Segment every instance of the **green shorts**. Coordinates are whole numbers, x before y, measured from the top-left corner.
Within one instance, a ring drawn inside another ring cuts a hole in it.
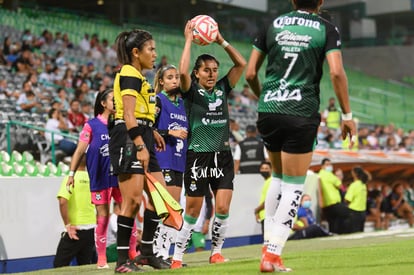
[[[200,232],[193,232],[192,235],[191,239],[188,246],[190,248],[192,246],[194,246],[196,248],[205,248],[205,235]]]

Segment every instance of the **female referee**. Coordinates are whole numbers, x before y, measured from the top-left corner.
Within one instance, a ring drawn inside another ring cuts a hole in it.
[[[160,220],[152,205],[148,205],[144,213],[144,229],[141,244],[141,255],[137,256],[133,262],[128,259],[129,240],[136,215],[142,200],[145,178],[145,171],[150,172],[159,182],[164,183],[163,176],[155,155],[154,141],[157,150],[165,150],[165,144],[162,137],[151,129],[155,120],[155,93],[150,84],[142,75],[142,69],[152,69],[156,60],[155,41],[149,32],[142,30],[134,30],[127,32],[122,32],[116,37],[117,58],[122,67],[116,75],[114,82],[114,92],[115,112],[113,120],[109,122],[109,132],[110,136],[109,147],[110,156],[113,172],[118,178],[122,197],[121,212],[117,219],[118,229],[117,242],[118,258],[115,273],[125,273],[141,271],[137,265],[149,265],[157,269],[164,269],[169,268],[168,264],[155,256],[153,252],[153,243],[154,233]]]

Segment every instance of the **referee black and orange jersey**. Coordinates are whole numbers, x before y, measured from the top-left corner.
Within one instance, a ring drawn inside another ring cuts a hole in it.
[[[115,119],[123,119],[124,111],[122,96],[128,95],[136,97],[136,102],[134,114],[136,118],[149,120],[155,122],[155,112],[156,94],[152,88],[151,85],[137,69],[131,65],[123,65],[120,71],[116,75],[114,82],[114,100],[116,112]]]

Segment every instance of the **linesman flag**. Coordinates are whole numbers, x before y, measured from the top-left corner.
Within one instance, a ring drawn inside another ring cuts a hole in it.
[[[175,200],[158,180],[146,171],[147,185],[151,195],[157,215],[160,216],[164,225],[174,228],[179,231],[183,225],[183,219],[182,215],[183,209],[179,203]]]

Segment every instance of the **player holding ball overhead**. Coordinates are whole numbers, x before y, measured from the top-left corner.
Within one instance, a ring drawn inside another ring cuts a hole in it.
[[[233,161],[229,143],[229,117],[227,99],[230,92],[242,75],[247,62],[240,53],[224,39],[218,30],[215,42],[223,48],[234,64],[223,78],[218,79],[219,71],[219,61],[213,56],[209,54],[202,54],[196,60],[192,71],[190,67],[191,47],[194,37],[195,22],[188,21],[184,30],[185,43],[179,65],[180,81],[180,86],[185,103],[189,126],[188,146],[186,169],[184,175],[184,183],[186,194],[186,206],[183,229],[177,235],[171,269],[181,268],[183,256],[200,212],[204,196],[209,191],[209,184],[215,196],[215,215],[212,230],[212,241],[210,263],[220,263],[226,261],[221,252],[228,224],[229,209],[233,191],[233,180],[234,176]]]

